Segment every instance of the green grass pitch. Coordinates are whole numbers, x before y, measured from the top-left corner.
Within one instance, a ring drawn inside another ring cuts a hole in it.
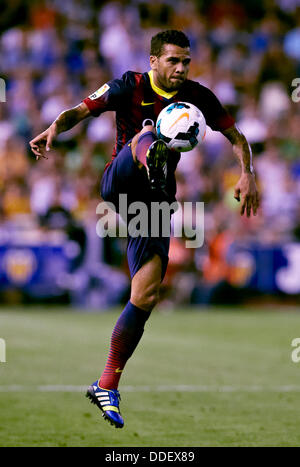
[[[255,446],[300,446],[299,420],[300,416],[300,363],[293,363],[291,357],[293,339],[300,336],[300,313],[292,310],[270,311],[247,309],[213,309],[205,311],[183,309],[168,313],[153,312],[140,345],[128,363],[120,384],[122,414],[125,420],[125,427],[121,430],[115,429],[102,419],[100,411],[84,397],[86,387],[100,376],[105,362],[112,329],[120,310],[100,313],[84,313],[63,308],[49,309],[18,309],[2,308],[0,312],[0,337],[6,341],[6,363],[0,363],[0,446],[75,446],[134,447]]]

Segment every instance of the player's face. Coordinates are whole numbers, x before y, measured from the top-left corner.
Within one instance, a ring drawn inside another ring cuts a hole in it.
[[[189,48],[184,48],[171,44],[164,44],[162,53],[160,57],[150,56],[150,64],[153,71],[154,82],[159,88],[170,92],[179,89],[180,87],[186,79],[188,74],[190,62],[191,61]]]

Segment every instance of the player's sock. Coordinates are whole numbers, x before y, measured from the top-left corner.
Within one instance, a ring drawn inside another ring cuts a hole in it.
[[[106,365],[99,382],[99,387],[107,389],[117,389],[122,372],[127,361],[134,351],[144,332],[144,326],[151,313],[143,310],[137,307],[129,301],[121,314],[113,330],[110,349]]]
[[[147,152],[151,144],[156,140],[157,140],[157,137],[153,132],[149,131],[144,133],[139,137],[136,148],[136,157],[145,167],[147,166],[146,161]]]

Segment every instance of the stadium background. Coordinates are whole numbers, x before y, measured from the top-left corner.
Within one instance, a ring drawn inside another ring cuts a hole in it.
[[[190,77],[210,87],[231,112],[252,146],[261,198],[261,209],[257,218],[240,218],[238,203],[232,198],[233,188],[239,174],[239,168],[232,154],[231,146],[220,133],[208,131],[204,145],[183,156],[177,173],[179,201],[205,201],[205,245],[198,250],[186,250],[183,239],[172,239],[168,274],[164,283],[164,304],[238,303],[264,299],[265,295],[296,302],[300,291],[299,254],[300,221],[299,104],[292,101],[292,82],[300,73],[299,29],[300,13],[297,0],[178,2],[144,1],[103,2],[91,1],[82,2],[73,0],[63,2],[55,1],[13,1],[2,6],[0,25],[0,75],[6,82],[6,102],[0,105],[0,282],[2,302],[15,303],[52,301],[102,309],[126,300],[129,286],[124,240],[100,240],[95,234],[96,207],[99,202],[99,183],[104,165],[110,158],[115,136],[113,113],[106,113],[98,119],[92,118],[59,137],[56,147],[47,160],[36,162],[28,147],[29,140],[47,127],[61,111],[74,106],[109,79],[119,76],[128,69],[143,71],[148,69],[149,42],[152,35],[163,28],[183,28],[191,40],[192,62]]]
[[[292,82],[300,73],[299,27],[300,11],[297,0],[177,2],[145,1],[97,2],[70,1],[16,1],[1,7],[0,73],[7,86],[6,102],[0,105],[0,257],[1,301],[15,303],[52,301],[102,309],[126,300],[128,295],[128,271],[124,254],[126,240],[99,239],[94,231],[97,221],[96,206],[100,202],[99,183],[104,165],[110,159],[115,136],[113,113],[106,113],[98,119],[92,118],[59,137],[56,147],[47,160],[36,162],[28,147],[29,140],[45,129],[61,111],[76,105],[109,79],[119,76],[128,69],[143,71],[148,69],[149,44],[151,36],[160,29],[173,28],[184,29],[191,40],[192,62],[190,77],[211,88],[231,112],[252,146],[261,198],[261,210],[256,218],[246,219],[239,216],[239,204],[232,197],[233,187],[239,176],[239,168],[232,154],[231,146],[220,133],[209,131],[204,145],[183,156],[177,173],[179,201],[205,201],[205,244],[201,249],[186,250],[183,239],[172,239],[169,270],[164,283],[164,304],[238,303],[256,300],[263,301],[266,294],[280,300],[298,300],[300,289],[299,257],[300,219],[299,104],[292,100]]]
[[[0,2],[0,77],[6,81],[6,102],[0,102],[0,339],[0,432],[0,446],[233,446],[299,446],[299,351],[295,348],[293,362],[291,342],[299,335],[299,249],[300,223],[299,103],[292,101],[293,79],[300,77],[299,0],[193,1],[130,1],[108,2],[65,0]],[[46,128],[61,111],[72,107],[108,80],[129,69],[147,71],[150,39],[159,29],[182,28],[191,39],[193,59],[190,76],[211,88],[232,113],[251,144],[261,195],[260,215],[248,219],[239,215],[239,205],[232,197],[239,170],[228,141],[218,133],[208,132],[204,145],[182,157],[177,175],[179,201],[205,201],[205,244],[198,250],[186,250],[183,239],[172,240],[169,268],[159,312],[152,315],[141,344],[128,363],[120,384],[125,429],[112,431],[83,396],[87,385],[96,379],[105,363],[112,328],[128,295],[129,282],[125,254],[126,240],[100,239],[96,234],[99,183],[104,165],[109,160],[114,142],[114,121],[110,113],[86,121],[61,136],[48,159],[37,162],[29,150],[28,141]],[[1,361],[6,342],[6,364]]]

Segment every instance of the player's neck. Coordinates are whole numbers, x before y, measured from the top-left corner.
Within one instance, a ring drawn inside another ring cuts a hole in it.
[[[172,91],[164,90],[157,81],[152,69],[147,73],[149,74],[150,82],[152,89],[159,95],[163,97],[168,99],[172,97],[178,93],[178,90]]]

